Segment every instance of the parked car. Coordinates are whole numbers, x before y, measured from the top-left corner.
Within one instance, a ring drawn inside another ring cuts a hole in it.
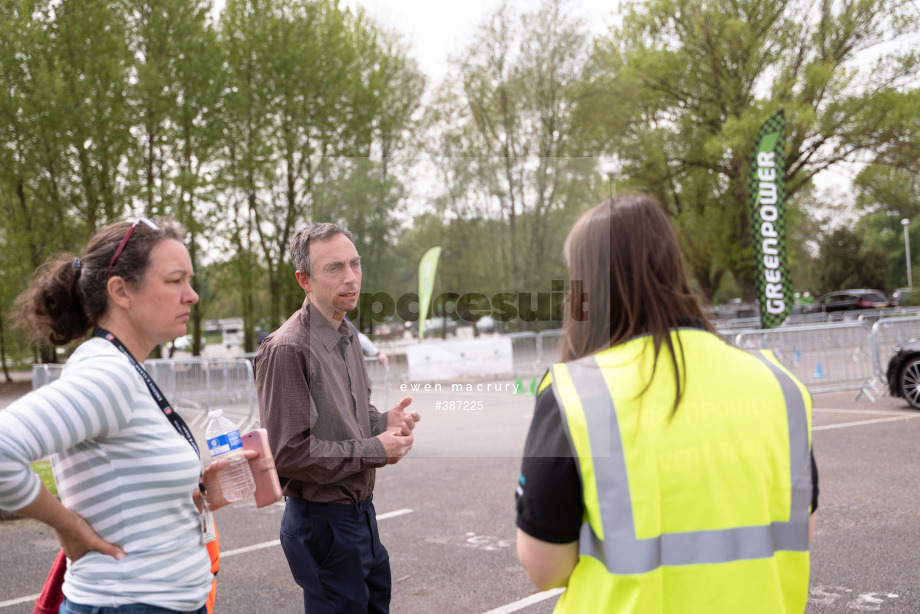
[[[724,320],[734,320],[759,317],[760,313],[759,303],[755,302],[746,302],[739,298],[735,298],[722,305],[717,305],[713,307],[717,319]]]
[[[482,316],[476,323],[476,328],[479,333],[491,333],[496,331],[496,321],[492,316],[487,314]]]
[[[182,336],[174,339],[171,343],[175,348],[177,350],[192,352],[193,336],[189,334]],[[206,343],[206,339],[202,336],[201,343],[201,349],[204,350]],[[167,344],[168,347],[171,344]]]
[[[401,339],[404,335],[406,328],[405,324],[401,321],[397,320],[386,320],[375,325],[373,330],[375,338],[383,340]]]
[[[442,329],[445,325],[445,318],[436,317],[434,318],[430,318],[425,321],[424,337],[440,337],[442,333]],[[448,336],[455,335],[457,330],[457,322],[448,318],[446,321],[446,335]]]
[[[884,293],[878,290],[870,289],[848,289],[825,294],[818,298],[815,303],[806,307],[802,312],[807,313],[828,313],[840,311],[877,309],[888,307],[889,303]]]
[[[891,306],[915,306],[920,305],[920,288],[914,288],[906,287],[904,288],[898,288],[891,294],[890,301]]]
[[[387,322],[383,322],[378,324],[374,327],[373,334],[375,339],[379,339],[383,340],[392,338],[394,327],[392,323]]]
[[[226,328],[222,330],[222,339],[221,343],[229,349],[235,345],[242,345],[244,340],[242,330],[237,328]]]
[[[887,380],[891,395],[904,398],[913,408],[920,409],[920,339],[915,338],[901,344],[895,348],[895,354],[889,361],[887,372]]]

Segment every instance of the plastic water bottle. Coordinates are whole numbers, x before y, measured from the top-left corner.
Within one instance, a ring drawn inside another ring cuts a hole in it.
[[[209,420],[206,431],[206,438],[212,460],[225,459],[229,461],[229,465],[217,473],[223,495],[228,502],[238,501],[253,495],[255,487],[254,482],[248,462],[243,455],[242,444],[239,431],[235,425],[223,415],[222,408],[209,411]]]

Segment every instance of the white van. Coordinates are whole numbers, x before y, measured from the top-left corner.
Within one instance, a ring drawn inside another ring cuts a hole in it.
[[[235,345],[243,345],[243,333],[242,329],[236,328],[225,328],[222,332],[222,344],[228,349]]]

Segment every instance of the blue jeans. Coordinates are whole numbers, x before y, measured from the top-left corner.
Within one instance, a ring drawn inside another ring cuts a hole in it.
[[[156,606],[138,603],[134,604],[129,604],[117,607],[111,607],[91,606],[75,603],[65,599],[62,603],[59,610],[59,614],[206,614],[207,610],[206,605],[193,612],[184,613],[180,613],[174,610],[169,610]]]

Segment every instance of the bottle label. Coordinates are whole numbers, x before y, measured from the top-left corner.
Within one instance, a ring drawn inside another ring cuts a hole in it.
[[[242,447],[240,435],[238,430],[234,430],[230,432],[207,440],[209,450],[212,457],[220,455]]]

